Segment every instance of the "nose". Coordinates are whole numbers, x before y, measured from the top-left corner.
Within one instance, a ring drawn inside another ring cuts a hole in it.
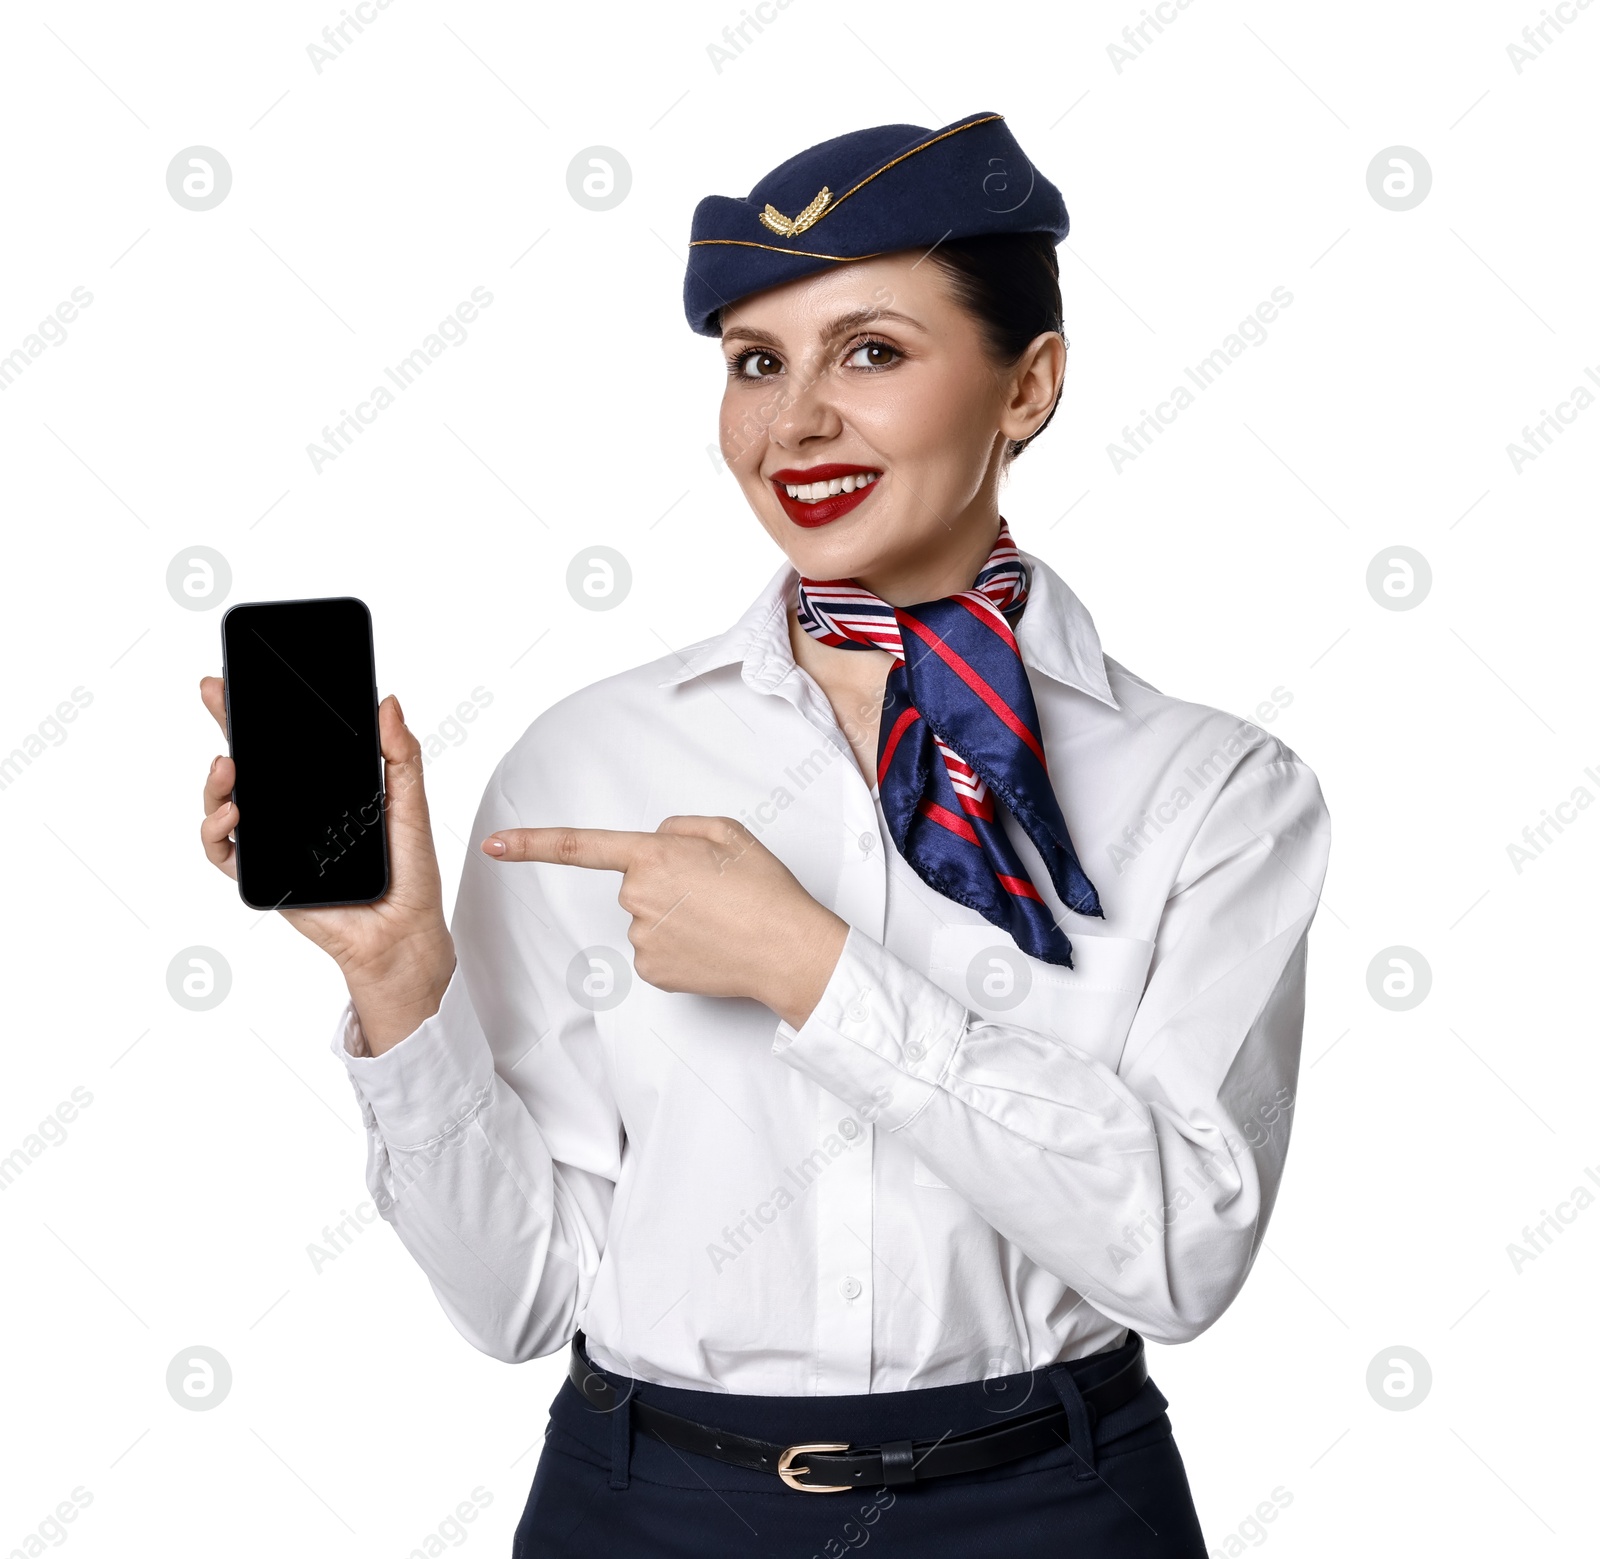
[[[771,425],[769,435],[772,442],[782,448],[797,450],[838,437],[844,424],[833,396],[834,386],[831,377],[823,371],[806,365],[793,372],[784,387],[779,411]]]

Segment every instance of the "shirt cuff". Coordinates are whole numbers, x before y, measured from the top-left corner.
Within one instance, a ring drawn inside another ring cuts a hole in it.
[[[353,1003],[347,1002],[339,1017],[330,1047],[347,1071],[368,1126],[375,1125],[387,1143],[398,1149],[423,1147],[452,1132],[477,1113],[491,1093],[494,1073],[492,1053],[469,997],[463,972],[458,962],[436,1013],[380,1056],[371,1056]]]
[[[970,1013],[962,1003],[855,927],[851,927],[837,964],[816,1007],[799,1029],[780,1019],[772,1052],[886,1129],[896,1130],[911,1121],[941,1084],[969,1023]]]

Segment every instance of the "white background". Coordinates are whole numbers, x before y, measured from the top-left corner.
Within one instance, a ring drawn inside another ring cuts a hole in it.
[[[41,752],[0,791],[8,925],[1,1157],[82,1086],[93,1101],[0,1192],[5,1352],[0,1429],[0,1553],[21,1545],[79,1485],[93,1500],[61,1535],[73,1554],[407,1555],[479,1488],[492,1499],[463,1546],[507,1553],[562,1358],[510,1369],[470,1349],[385,1225],[315,1271],[306,1247],[366,1199],[356,1103],[325,1046],[343,995],[336,969],[281,921],[246,910],[197,848],[202,774],[220,744],[195,683],[218,668],[221,609],[187,610],[166,589],[168,563],[200,544],[228,560],[231,601],[354,592],[374,609],[380,684],[441,747],[427,773],[449,893],[484,779],[532,718],[565,692],[731,622],[779,559],[710,455],[721,358],[681,317],[682,258],[694,201],[748,186],[797,148],[863,125],[1001,111],[1072,212],[1062,263],[1071,356],[1064,408],[1016,469],[1003,506],[1019,544],[1046,557],[1089,604],[1109,653],[1166,691],[1248,715],[1278,687],[1293,695],[1272,726],[1320,775],[1334,821],[1335,852],[1316,926],[1294,1151],[1263,1255],[1230,1313],[1192,1345],[1152,1351],[1210,1544],[1278,1553],[1575,1554],[1591,1529],[1598,1209],[1585,1209],[1519,1273],[1506,1247],[1600,1166],[1590,962],[1598,817],[1585,810],[1518,872],[1506,848],[1600,768],[1591,674],[1597,408],[1517,470],[1506,447],[1597,369],[1594,91],[1600,8],[1581,11],[1519,73],[1507,54],[1539,4],[1279,6],[1196,0],[1117,69],[1106,47],[1141,18],[1138,3],[981,8],[795,0],[718,69],[707,48],[741,18],[739,2],[551,8],[396,0],[318,72],[307,52],[340,5],[7,6],[0,18],[1,356],[81,286],[94,301],[0,393],[5,574],[0,754],[47,726]],[[468,334],[319,474],[306,448],[480,285],[494,295]],[[1120,472],[1107,449],[1279,286],[1294,300],[1221,378]],[[630,560],[632,593],[612,612],[583,611],[564,588],[569,560],[600,543]],[[183,1411],[165,1389],[168,1361],[197,1344],[228,1359],[233,1389],[213,1411]],[[168,996],[168,963],[194,944],[220,951],[233,972],[229,998],[198,1014]],[[222,153],[234,179],[225,201],[196,213],[168,194],[168,163],[196,144]],[[1367,1390],[1369,1361],[1400,1344],[1428,1360],[1433,1388],[1414,1409],[1389,1412]],[[1386,610],[1366,588],[1369,562],[1402,544],[1427,558],[1433,588],[1412,610]],[[1395,1013],[1368,994],[1374,955],[1399,944],[1432,967],[1427,999]],[[602,213],[568,195],[568,164],[596,144],[627,160],[631,192]],[[1368,164],[1398,144],[1431,166],[1428,198],[1395,212],[1368,193]],[[1239,1529],[1275,1488],[1293,1497],[1268,1527]],[[473,725],[446,723],[477,687],[493,698]],[[46,725],[75,687],[92,697],[71,725]]]

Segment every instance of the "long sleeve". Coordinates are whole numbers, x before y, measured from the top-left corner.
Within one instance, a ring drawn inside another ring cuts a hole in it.
[[[477,1349],[512,1363],[551,1352],[571,1336],[599,1265],[620,1159],[621,1129],[592,1030],[592,1013],[567,998],[566,968],[574,953],[541,891],[538,869],[491,863],[473,849],[466,860],[452,924],[458,962],[438,1012],[383,1055],[370,1056],[352,1005],[342,1012],[331,1046],[350,1074],[368,1134],[366,1180],[376,1206],[425,1272],[452,1323]],[[496,772],[487,786],[471,839],[521,821]]]
[[[1286,748],[1271,742],[1248,753],[1219,786],[1193,835],[1159,917],[1151,970],[1115,1067],[1074,1047],[1071,1032],[1044,1033],[982,1016],[854,927],[818,1006],[799,1029],[780,1022],[773,1048],[778,1057],[909,1140],[915,1152],[992,1227],[1108,1317],[1162,1343],[1189,1340],[1215,1321],[1239,1290],[1262,1240],[1282,1173],[1298,1071],[1308,933],[1328,860],[1329,822],[1317,780]]]

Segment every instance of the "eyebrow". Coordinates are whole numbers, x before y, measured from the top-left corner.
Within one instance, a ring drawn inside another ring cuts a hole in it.
[[[867,306],[839,316],[824,331],[823,340],[829,343],[865,325],[882,321],[895,321],[926,333],[926,327],[913,317],[892,310]],[[777,336],[755,327],[733,324],[724,332],[723,340],[737,339],[782,350],[782,344]]]

